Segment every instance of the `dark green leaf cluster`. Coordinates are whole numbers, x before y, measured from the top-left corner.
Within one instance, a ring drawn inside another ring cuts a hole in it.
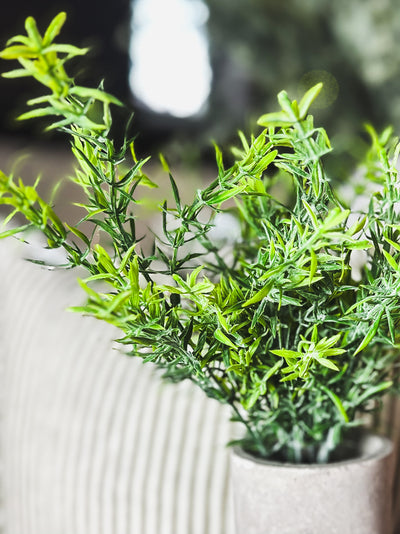
[[[292,461],[327,461],[340,444],[344,430],[358,423],[360,413],[370,411],[397,380],[398,328],[400,316],[400,191],[396,166],[400,147],[387,130],[380,137],[369,127],[373,143],[362,168],[363,185],[376,188],[368,194],[365,211],[348,208],[331,186],[321,159],[332,150],[325,130],[314,126],[309,108],[321,89],[321,83],[308,91],[298,104],[283,91],[278,96],[281,111],[260,117],[261,133],[248,140],[240,133],[241,147],[233,149],[234,164],[226,168],[222,152],[216,147],[217,178],[195,194],[191,203],[184,203],[166,161],[161,161],[170,178],[173,206],[164,201],[159,207],[162,234],[151,238],[151,252],[147,254],[135,229],[141,189],[156,186],[143,171],[149,158],[137,159],[131,139],[116,147],[109,133],[112,118],[108,106],[116,101],[102,90],[77,87],[64,69],[65,60],[79,52],[73,46],[52,44],[65,17],[59,14],[41,38],[32,18],[26,24],[28,35],[12,39],[0,57],[19,60],[23,68],[12,74],[33,76],[52,91],[48,106],[39,108],[24,117],[58,115],[55,126],[68,131],[78,166],[74,179],[84,193],[82,221],[74,226],[61,222],[52,207],[38,195],[36,189],[0,172],[0,203],[11,208],[6,224],[18,213],[27,219],[24,226],[4,230],[2,237],[18,234],[33,225],[46,236],[49,248],[64,247],[67,257],[66,267],[83,266],[89,276],[79,282],[87,295],[87,304],[74,310],[117,325],[121,332],[120,340],[132,354],[161,366],[172,380],[192,379],[209,396],[231,406],[235,418],[245,425],[247,432],[241,443],[249,450],[264,457],[283,458]],[[212,232],[220,216],[229,212],[240,225],[240,235],[226,250]],[[94,100],[104,105],[103,122],[95,122],[88,117]],[[284,201],[273,194],[277,185],[290,182],[292,188]],[[359,253],[365,259],[358,274],[354,262]]]

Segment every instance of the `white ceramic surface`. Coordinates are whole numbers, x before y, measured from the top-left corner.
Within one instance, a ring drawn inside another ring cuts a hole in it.
[[[393,445],[387,438],[369,434],[363,437],[360,447],[361,453],[359,459],[325,464],[296,465],[258,460],[238,449],[233,450],[231,460],[231,472],[233,488],[236,526],[236,534],[391,534],[392,499]]]

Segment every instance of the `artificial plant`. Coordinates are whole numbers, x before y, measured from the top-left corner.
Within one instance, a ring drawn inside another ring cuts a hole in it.
[[[66,255],[65,267],[83,267],[89,276],[79,282],[87,295],[87,303],[73,309],[116,325],[121,331],[120,343],[132,354],[163,367],[167,376],[174,380],[190,379],[216,400],[230,405],[234,418],[242,422],[246,431],[240,444],[257,455],[295,461],[328,461],[341,442],[344,430],[359,423],[359,414],[375,408],[384,394],[395,387],[397,378],[400,269],[400,194],[396,164],[400,148],[387,129],[381,137],[370,128],[372,144],[362,168],[362,185],[377,184],[364,211],[351,210],[333,189],[321,159],[332,150],[326,131],[314,125],[309,109],[321,89],[321,84],[312,87],[297,104],[284,91],[277,95],[281,110],[259,118],[260,132],[248,139],[240,132],[241,146],[233,149],[234,162],[228,165],[220,149],[216,149],[216,179],[194,193],[192,203],[184,203],[164,157],[161,162],[169,176],[174,201],[172,206],[164,201],[159,207],[162,232],[157,236],[149,235],[152,249],[148,253],[136,231],[137,193],[142,186],[154,185],[146,174],[147,158],[138,157],[129,138],[118,147],[111,137],[112,114],[109,106],[122,104],[100,87],[91,89],[77,85],[65,69],[66,61],[87,51],[55,42],[66,17],[61,12],[41,36],[33,18],[26,19],[26,33],[12,38],[0,55],[3,59],[18,60],[22,68],[3,74],[7,77],[32,76],[49,90],[44,96],[27,102],[33,108],[19,118],[56,117],[51,126],[68,134],[77,165],[73,180],[84,192],[82,221],[74,225],[61,221],[52,205],[38,195],[36,185],[28,186],[10,175],[0,172],[0,204],[11,208],[4,221],[2,237],[18,236],[33,226],[46,236],[48,248],[64,248]],[[216,214],[227,212],[239,221],[241,232],[226,254],[212,234]],[[291,194],[284,202],[272,194],[281,181],[291,181]],[[366,258],[357,279],[352,260],[361,250]],[[10,220],[21,214],[26,220],[22,225],[9,227]]]

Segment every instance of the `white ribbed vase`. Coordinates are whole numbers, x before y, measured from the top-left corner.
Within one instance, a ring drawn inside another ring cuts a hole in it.
[[[232,450],[231,467],[236,527],[236,534],[391,534],[393,461],[393,444],[386,438],[368,433],[360,439],[358,458],[329,464],[303,464],[299,465],[265,461],[252,457],[238,448]]]

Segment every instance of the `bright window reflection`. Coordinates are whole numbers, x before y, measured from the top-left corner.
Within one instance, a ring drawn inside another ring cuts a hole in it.
[[[166,113],[182,118],[199,114],[205,109],[211,87],[212,74],[209,58],[206,24],[208,17],[208,9],[202,0],[136,0],[133,4],[131,27],[130,57],[132,65],[129,78],[130,88],[136,97],[155,112]]]

